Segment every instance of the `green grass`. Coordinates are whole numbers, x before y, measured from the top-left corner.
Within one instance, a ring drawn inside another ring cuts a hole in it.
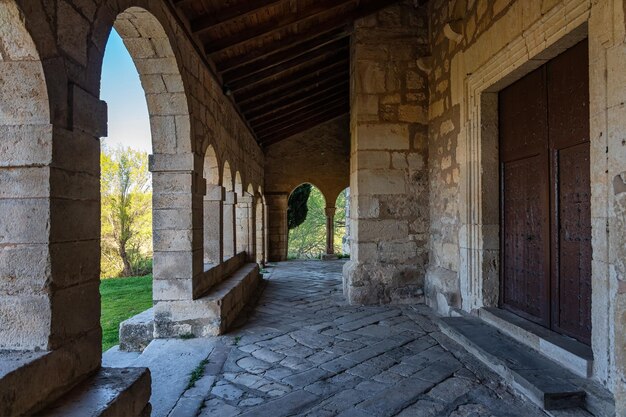
[[[103,351],[107,350],[113,346],[119,343],[119,324],[123,321],[151,307],[152,307],[152,275],[139,277],[117,278],[105,279],[101,280],[100,288],[101,298],[101,323],[103,334]]]

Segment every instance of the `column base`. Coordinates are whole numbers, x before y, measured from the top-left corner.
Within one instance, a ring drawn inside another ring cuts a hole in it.
[[[338,255],[336,254],[322,254],[321,259],[322,260],[335,260],[339,259]]]
[[[349,303],[355,305],[402,304],[424,304],[424,269],[413,265],[404,265],[373,263],[367,263],[350,260],[343,266],[343,289],[344,295]]]

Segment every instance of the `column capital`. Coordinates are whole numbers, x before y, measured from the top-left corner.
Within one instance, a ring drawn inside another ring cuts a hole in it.
[[[237,194],[233,191],[225,191],[224,202],[224,204],[228,205],[232,205],[237,204]]]
[[[206,186],[206,193],[204,197],[204,201],[224,201],[225,197],[225,191],[224,187],[218,185],[208,184]]]

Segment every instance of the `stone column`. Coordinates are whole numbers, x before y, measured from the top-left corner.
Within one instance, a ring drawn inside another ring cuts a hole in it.
[[[269,263],[269,231],[268,227],[269,223],[269,207],[266,203],[263,206],[263,232],[264,230],[263,237],[263,263],[265,264]]]
[[[351,259],[344,267],[344,292],[349,302],[355,304],[412,303],[423,301],[424,277],[428,259],[429,204],[428,199],[428,92],[426,76],[417,69],[415,59],[428,53],[427,10],[416,9],[412,1],[405,0],[355,22],[355,30],[351,38],[351,213]]]
[[[242,196],[238,198],[236,208],[237,240],[237,253],[246,252],[248,258],[253,257],[255,252],[253,250],[254,246],[253,239],[254,233],[252,229],[253,225],[251,220],[253,217],[253,197],[244,192]]]
[[[287,217],[288,199],[289,195],[286,193],[269,193],[265,195],[268,208],[268,224],[267,228],[268,240],[268,257],[270,262],[277,262],[287,260],[288,238],[288,228]]]
[[[237,196],[235,192],[227,191],[225,194],[223,205],[223,259],[225,260],[235,256],[236,241],[235,214],[235,209],[237,201]]]
[[[223,261],[223,203],[225,195],[224,188],[218,185],[207,185],[207,190],[204,199],[204,263],[217,265]]]
[[[337,257],[334,252],[334,219],[336,208],[334,207],[325,207],[326,221],[326,253],[323,257],[323,259],[336,259]]]

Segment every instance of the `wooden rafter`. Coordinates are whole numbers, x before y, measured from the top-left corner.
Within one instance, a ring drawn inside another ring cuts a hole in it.
[[[329,114],[323,114],[315,118],[303,121],[299,124],[290,129],[277,132],[274,132],[268,136],[259,139],[260,144],[265,147],[277,143],[294,135],[303,132],[320,124],[336,118],[346,113],[349,109],[345,109],[345,111],[328,113]]]
[[[322,108],[316,108],[301,112],[293,115],[287,119],[262,128],[257,128],[256,131],[259,136],[263,137],[274,132],[280,131],[281,129],[290,128],[299,124],[302,120],[306,120],[326,113],[333,112],[337,110],[344,109],[348,106],[347,99],[343,99],[335,102]]]
[[[276,20],[272,19],[262,24],[239,31],[233,35],[211,41],[205,45],[205,50],[208,55],[220,52],[220,51],[242,45],[261,37],[268,37],[280,32],[292,26],[300,24],[311,19],[325,14],[329,14],[334,10],[345,6],[356,0],[318,0],[309,6],[292,13],[283,16]]]
[[[248,120],[253,120],[260,116],[286,108],[290,106],[302,103],[317,97],[323,96],[332,93],[337,93],[342,92],[348,95],[348,82],[346,81],[345,83],[337,84],[324,89],[320,89],[313,93],[309,94],[295,94],[287,98],[263,107],[252,109],[246,112],[244,110],[244,114]]]
[[[301,69],[287,76],[276,79],[271,79],[259,84],[255,86],[247,86],[237,91],[235,95],[238,101],[242,103],[247,100],[253,99],[258,96],[266,95],[284,88],[285,89],[289,87],[296,88],[299,82],[314,82],[336,72],[344,72],[348,71],[348,60],[346,59],[329,64],[329,65],[322,68],[307,68]]]
[[[261,74],[268,73],[282,69],[291,68],[295,66],[307,63],[320,58],[335,54],[339,51],[344,50],[348,51],[349,45],[346,38],[343,38],[318,48],[310,50],[286,60],[280,61],[265,62],[254,65],[245,66],[233,71],[222,74],[224,81],[229,84],[233,84],[238,81],[257,77]]]
[[[294,94],[294,92],[307,91],[312,91],[321,88],[330,83],[336,83],[348,79],[348,71],[339,71],[325,77],[319,78],[312,81],[302,81],[298,84],[289,86],[284,89],[271,90],[265,95],[254,97],[248,100],[243,100],[239,101],[240,108],[246,108],[250,106],[258,106],[268,102],[273,102],[287,96]]]
[[[339,92],[307,101],[296,106],[292,106],[287,109],[282,109],[281,111],[258,118],[252,123],[254,129],[260,128],[277,121],[290,117],[294,114],[299,112],[326,106],[333,104],[337,101],[344,100],[348,100],[344,92]]]
[[[347,27],[339,27],[320,34],[316,30],[313,37],[309,37],[300,35],[295,39],[295,44],[293,37],[288,37],[284,39],[289,41],[287,48],[282,48],[276,42],[276,49],[269,53],[265,54],[253,54],[256,50],[249,54],[244,54],[234,58],[240,58],[225,61],[222,63],[217,63],[218,70],[226,77],[232,72],[242,67],[247,68],[257,66],[263,66],[276,65],[301,55],[310,51],[315,50],[335,41],[345,38],[349,36],[349,31]]]
[[[233,21],[239,19],[255,14],[267,8],[288,1],[286,0],[242,0],[234,4],[221,9],[215,10],[196,18],[191,21],[191,28],[193,32],[200,33],[207,30],[217,30],[223,25]]]

